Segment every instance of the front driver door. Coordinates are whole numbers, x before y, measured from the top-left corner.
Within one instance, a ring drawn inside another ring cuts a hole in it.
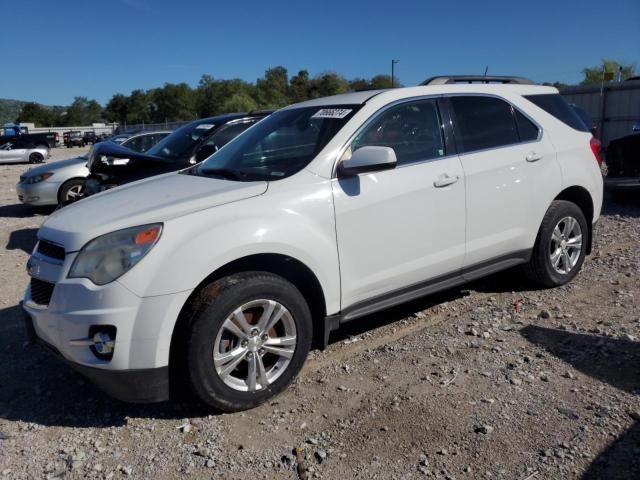
[[[375,116],[355,138],[341,160],[349,158],[352,151],[364,146],[387,146],[394,149],[398,162],[396,169],[334,179],[333,184],[338,248],[341,268],[342,310],[364,301],[448,275],[457,276],[461,268],[465,250],[465,194],[463,170],[458,156],[446,149],[445,130],[436,99],[419,99],[391,106]]]

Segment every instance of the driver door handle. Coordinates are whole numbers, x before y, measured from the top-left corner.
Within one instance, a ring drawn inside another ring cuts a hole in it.
[[[530,163],[535,162],[543,158],[543,155],[539,154],[534,151],[530,152],[526,155],[525,160]]]
[[[445,174],[440,175],[437,180],[434,181],[434,187],[439,188],[445,187],[451,185],[455,183],[459,180],[459,176],[451,176],[447,173],[443,173]]]

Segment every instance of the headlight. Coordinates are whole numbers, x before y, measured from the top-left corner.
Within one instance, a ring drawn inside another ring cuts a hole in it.
[[[47,172],[42,174],[26,177],[24,181],[25,184],[32,184],[39,183],[46,180],[54,175],[55,174],[51,172]]]
[[[104,285],[116,279],[125,273],[138,263],[152,248],[159,240],[162,229],[162,224],[151,224],[121,230],[100,236],[90,241],[83,247],[73,263],[68,278],[87,278],[97,285]]]

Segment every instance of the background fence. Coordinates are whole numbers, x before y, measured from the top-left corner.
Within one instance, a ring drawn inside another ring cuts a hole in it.
[[[597,136],[601,141],[605,150],[611,140],[631,134],[633,124],[640,119],[640,80],[606,84],[602,87],[598,86],[580,87],[570,87],[564,88],[560,92],[566,100],[577,105],[586,111],[598,126]]]

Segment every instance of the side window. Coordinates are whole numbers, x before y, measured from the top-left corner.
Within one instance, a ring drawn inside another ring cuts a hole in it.
[[[377,118],[362,132],[356,137],[351,146],[352,151],[365,146],[385,146],[393,148],[396,154],[398,165],[406,164],[440,157],[445,155],[445,147],[439,113],[435,100],[420,100],[391,107]]]
[[[538,127],[534,124],[519,111],[516,109],[514,109],[514,113],[517,125],[519,136],[521,142],[535,141],[539,135],[539,131]]]
[[[143,136],[138,136],[131,138],[123,142],[123,146],[137,152],[141,151],[141,147]]]
[[[514,144],[519,142],[518,131],[511,110],[511,105],[504,101],[493,97],[475,96],[454,96],[450,98],[456,121],[455,131],[463,152],[469,152]]]
[[[221,128],[217,131],[207,140],[206,145],[214,145],[221,149],[227,143],[243,132],[255,123],[254,121],[248,121],[250,122],[236,123],[225,126]]]

